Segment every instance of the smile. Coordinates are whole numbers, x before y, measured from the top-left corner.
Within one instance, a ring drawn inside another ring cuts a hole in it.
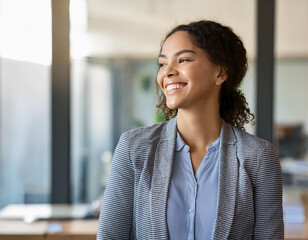
[[[188,84],[186,83],[173,83],[175,84],[171,84],[167,85],[166,89],[168,94],[172,94],[179,91],[180,90]]]

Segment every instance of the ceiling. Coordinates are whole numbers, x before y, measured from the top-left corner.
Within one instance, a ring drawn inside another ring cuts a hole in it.
[[[175,25],[201,19],[208,19],[217,21],[232,27],[235,32],[240,35],[246,46],[249,58],[254,58],[256,50],[256,0],[217,0],[213,1],[207,0],[192,0],[188,1],[178,0],[87,0],[86,3],[85,22],[85,27],[79,28],[72,23],[73,29],[77,29],[75,37],[71,37],[73,52],[81,51],[83,55],[92,56],[113,56],[156,57],[158,53],[161,40],[168,31]],[[279,58],[296,58],[308,57],[308,0],[276,0],[275,53]],[[79,7],[71,8],[72,13]],[[81,14],[77,14],[79,22],[81,18]],[[82,0],[74,0],[80,3]]]

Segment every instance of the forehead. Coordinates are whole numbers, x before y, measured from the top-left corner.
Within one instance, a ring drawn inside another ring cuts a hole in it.
[[[198,49],[198,48],[193,41],[193,40],[189,34],[187,32],[183,31],[177,31],[167,38],[163,45],[161,54],[162,53],[163,54],[170,52],[170,53],[185,49],[191,50],[195,50]]]

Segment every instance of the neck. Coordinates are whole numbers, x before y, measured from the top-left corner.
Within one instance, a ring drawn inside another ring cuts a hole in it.
[[[208,146],[216,140],[220,134],[221,129],[222,125],[222,120],[219,113],[218,108],[214,108],[210,109],[204,109],[201,111],[200,109],[192,110],[187,110],[179,109],[177,117],[177,128],[182,138],[187,145],[191,148],[198,149],[203,148]]]

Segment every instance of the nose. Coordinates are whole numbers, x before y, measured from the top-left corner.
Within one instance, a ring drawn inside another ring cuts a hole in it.
[[[165,69],[164,74],[165,77],[171,77],[177,74],[175,73],[177,72],[176,69],[171,65],[167,65],[169,66]]]

